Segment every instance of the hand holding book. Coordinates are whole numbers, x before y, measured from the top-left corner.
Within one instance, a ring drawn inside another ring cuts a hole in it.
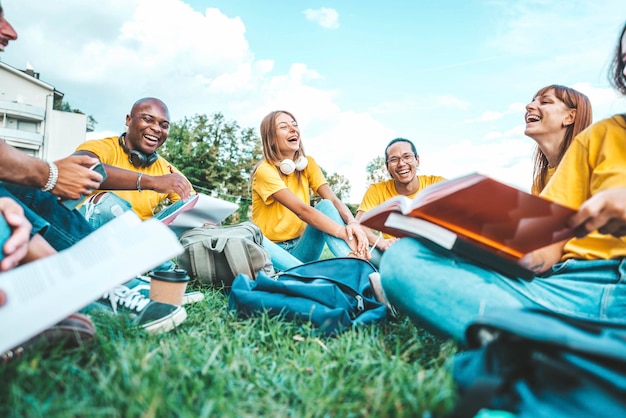
[[[421,236],[449,249],[458,251],[471,258],[481,257],[481,261],[487,263],[483,259],[495,257],[509,261],[506,266],[496,268],[500,270],[511,270],[523,255],[542,247],[574,237],[576,230],[567,223],[576,212],[574,209],[560,205],[505,184],[481,174],[473,173],[466,176],[437,183],[424,189],[412,200],[404,196],[398,196],[365,213],[361,220],[362,225],[400,237],[409,236]],[[479,254],[469,254],[469,249],[480,249]],[[518,268],[508,273],[517,275],[521,273]]]

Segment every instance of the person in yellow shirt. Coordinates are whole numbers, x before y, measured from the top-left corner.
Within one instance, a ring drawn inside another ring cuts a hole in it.
[[[524,134],[536,142],[536,146],[533,159],[534,163],[532,193],[537,195],[541,192],[554,173],[563,156],[575,137],[592,123],[592,106],[587,96],[573,88],[554,84],[542,88],[534,95],[532,101],[526,105]]]
[[[188,198],[193,191],[191,184],[183,174],[157,153],[158,148],[167,140],[170,124],[170,117],[168,107],[158,98],[146,97],[135,102],[126,118],[127,131],[118,136],[84,142],[77,147],[75,154],[96,157],[104,164],[107,176],[100,189],[93,192],[80,209],[92,226],[97,227],[130,208],[143,220],[153,216],[158,205],[166,199],[171,203]],[[104,191],[114,191],[113,195],[100,193]]]
[[[534,307],[569,316],[588,319],[609,319],[616,322],[626,322],[626,146],[626,115],[617,115],[593,124],[576,136],[565,153],[554,174],[539,196],[580,210],[570,221],[572,226],[581,225],[585,230],[582,236],[539,249],[526,255],[519,262],[537,274],[531,281],[505,276],[434,245],[409,238],[401,239],[388,249],[382,257],[380,269],[382,286],[389,300],[398,310],[407,314],[413,321],[434,333],[463,341],[466,325],[481,313],[489,313],[503,307],[515,308]],[[611,80],[619,92],[626,95],[626,23],[622,28],[611,68]]]
[[[252,221],[259,226],[265,237],[263,245],[270,253],[274,267],[278,270],[284,270],[299,264],[319,259],[325,243],[336,257],[354,256],[369,259],[367,236],[347,207],[330,188],[319,166],[313,158],[305,155],[296,118],[289,112],[280,110],[269,113],[263,120],[260,127],[264,158],[257,166],[252,175]],[[311,206],[311,191],[324,199],[315,206]]]
[[[357,211],[356,219],[360,220],[364,213],[370,210],[395,196],[402,195],[413,198],[427,186],[446,179],[444,177],[431,175],[417,175],[420,159],[415,146],[410,140],[403,138],[395,138],[389,142],[385,149],[385,165],[391,179],[372,184],[367,190]],[[386,234],[382,234],[369,228],[364,227],[369,243],[372,247],[370,261],[375,267],[379,267],[381,257],[383,252],[396,241],[396,237]]]

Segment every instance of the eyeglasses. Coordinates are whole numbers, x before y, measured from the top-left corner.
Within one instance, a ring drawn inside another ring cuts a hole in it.
[[[386,161],[389,166],[395,166],[399,164],[400,160],[407,164],[410,164],[416,161],[416,155],[414,154],[405,154],[400,157],[392,157],[390,158]]]

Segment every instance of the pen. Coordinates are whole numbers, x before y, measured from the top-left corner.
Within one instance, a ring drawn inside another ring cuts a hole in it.
[[[382,232],[379,232],[379,233],[378,237],[374,243],[370,248],[370,250],[369,248],[370,254],[372,250],[376,248],[377,243],[379,242],[382,237]]]

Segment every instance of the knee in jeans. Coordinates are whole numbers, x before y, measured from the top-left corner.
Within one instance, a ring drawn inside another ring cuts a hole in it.
[[[323,199],[315,205],[316,208],[321,211],[328,209],[334,208],[334,206],[330,200],[326,199]]]
[[[79,208],[79,212],[81,213],[94,229],[95,229],[108,222],[118,216],[127,211],[132,210],[131,204],[114,193],[110,192],[103,192],[95,195],[86,200],[84,204]]]

